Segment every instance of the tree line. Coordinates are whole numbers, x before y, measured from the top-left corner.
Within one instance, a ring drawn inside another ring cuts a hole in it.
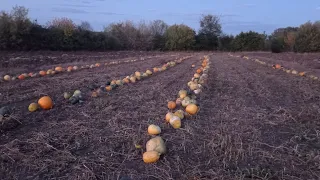
[[[308,22],[298,27],[289,27],[276,29],[271,35],[263,34],[254,31],[242,32],[235,36],[224,34],[219,17],[211,14],[203,15],[199,22],[200,28],[198,32],[184,24],[175,24],[170,26],[161,20],[155,20],[151,22],[143,22],[135,23],[131,21],[126,21],[110,24],[105,27],[103,31],[94,31],[89,22],[82,22],[76,25],[70,18],[57,18],[49,22],[45,25],[40,25],[36,20],[32,21],[28,16],[28,9],[22,6],[14,6],[10,12],[0,11],[0,50],[98,50],[160,50],[164,51],[199,50],[240,51],[270,51],[278,53],[283,51],[306,52],[315,52],[320,51],[320,21],[314,22]]]

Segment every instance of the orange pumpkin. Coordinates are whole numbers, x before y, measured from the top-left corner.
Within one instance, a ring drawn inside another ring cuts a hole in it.
[[[301,72],[300,71],[299,76],[305,76],[305,72]]]
[[[18,76],[18,79],[22,80],[25,79],[25,76],[21,74],[21,75]]]
[[[96,63],[95,65],[96,67],[100,67],[100,63]]]
[[[167,107],[168,105],[169,110],[170,108],[171,110],[176,108],[176,103],[172,101],[169,101]]]
[[[73,69],[73,67],[69,66],[67,69],[68,72],[71,72]]]
[[[158,68],[153,68],[154,73],[155,73],[159,71]]]
[[[186,111],[187,113],[191,115],[195,115],[198,111],[198,106],[194,104],[189,104],[188,106],[187,104]]]
[[[201,69],[197,69],[196,72],[197,73],[199,74],[203,71]]]
[[[123,81],[125,83],[129,83],[131,81],[127,78],[124,78]]]
[[[40,71],[39,73],[41,76],[45,76],[46,75],[46,71]]]
[[[52,108],[53,107],[53,103],[51,98],[48,96],[44,96],[42,97],[38,100],[38,102],[39,106],[43,109],[47,110]]]
[[[113,90],[112,89],[112,87],[110,86],[106,86],[106,90],[109,91]]]
[[[275,67],[276,69],[280,69],[281,67],[281,65],[280,64],[276,64]]]
[[[33,73],[29,73],[28,76],[31,77],[33,76]]]
[[[55,68],[55,71],[59,72],[63,71],[63,68],[59,66]]]

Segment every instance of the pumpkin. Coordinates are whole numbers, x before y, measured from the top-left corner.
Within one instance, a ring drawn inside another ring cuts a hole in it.
[[[79,90],[75,90],[73,94],[73,96],[81,96],[81,91]]]
[[[46,74],[49,75],[53,72],[52,71],[50,68],[49,70],[47,70]]]
[[[95,67],[96,66],[92,64],[89,66],[91,69]]]
[[[65,91],[63,95],[65,99],[69,99],[71,96],[71,94],[67,92],[66,93]]]
[[[194,68],[195,67],[195,63],[194,65],[193,63],[191,67]]]
[[[141,80],[141,76],[136,76],[137,81],[138,80]]]
[[[202,68],[201,70],[200,68],[196,70],[196,73],[200,74],[202,72]]]
[[[301,72],[300,71],[299,76],[305,76],[305,72]]]
[[[16,80],[16,77],[12,77],[11,80]]]
[[[165,117],[166,122],[169,123],[171,118],[175,115],[174,114],[170,112],[168,112]]]
[[[131,81],[127,78],[124,78],[122,81],[125,83],[129,83]]]
[[[156,151],[146,151],[148,152],[144,152],[143,155],[143,161],[146,163],[154,163],[158,161],[160,157],[159,153]]]
[[[291,70],[286,70],[286,73],[291,73]]]
[[[112,89],[113,88],[109,85],[108,87],[107,85],[105,89],[108,91],[111,91]]]
[[[155,73],[159,71],[158,68],[154,67],[156,68],[153,68],[153,72]]]
[[[38,100],[38,102],[39,106],[43,109],[47,110],[52,108],[53,107],[53,103],[51,98],[48,96],[44,96],[42,97]]]
[[[25,76],[21,74],[21,75],[18,76],[18,79],[22,80],[25,79]]]
[[[96,63],[95,65],[96,67],[100,67],[100,63]]]
[[[196,94],[199,94],[201,91],[201,89],[198,89],[194,90],[195,95]]]
[[[181,120],[184,118],[184,111],[183,110],[179,110],[175,112],[174,115],[175,116],[179,117]]]
[[[198,84],[194,82],[193,83],[192,82],[190,86],[189,86],[191,90],[196,90],[198,88]]]
[[[182,102],[182,106],[185,107],[186,107],[190,104],[190,100],[184,99]]]
[[[142,76],[141,75],[141,73],[139,72],[135,72],[135,76],[138,77]]]
[[[132,76],[131,75],[130,80],[133,84],[134,83],[136,82],[136,77]]]
[[[33,73],[29,73],[28,75],[29,77],[33,77]]]
[[[159,126],[152,124],[148,126],[148,133],[152,135],[157,135],[161,133],[161,128]]]
[[[168,105],[169,110],[170,108],[171,110],[176,108],[176,103],[172,101],[169,101],[167,107]]]
[[[152,72],[149,70],[147,70],[146,73],[148,75],[152,75]]]
[[[68,67],[67,68],[67,72],[70,72],[74,69],[72,68],[74,67],[70,66]]]
[[[5,75],[3,79],[6,81],[10,81],[11,79],[12,78],[8,75]]]
[[[198,111],[199,107],[198,109],[198,106],[192,103],[188,105],[187,104],[186,111],[187,113],[191,115],[195,115]]]
[[[297,74],[299,73],[295,70],[291,70],[293,71],[291,73],[296,75]]]
[[[73,66],[73,70],[78,70],[78,66]]]
[[[181,105],[182,99],[181,98],[177,98],[176,101],[176,105]]]
[[[200,78],[200,74],[196,73],[194,75],[195,78]]]
[[[51,71],[51,73],[53,76],[56,72],[57,71]]]
[[[175,129],[177,129],[181,127],[181,120],[178,116],[174,116],[172,117],[171,117],[169,122],[171,126]]]
[[[117,80],[116,83],[119,87],[120,86],[124,84],[123,83],[121,80]]]
[[[98,92],[94,91],[93,93],[92,91],[91,97],[95,98],[98,97]]]
[[[275,67],[276,69],[280,69],[281,67],[281,65],[280,64],[276,64]]]
[[[186,97],[187,95],[187,91],[185,90],[180,90],[179,93],[178,93],[180,98],[182,99]]]
[[[59,66],[55,68],[55,71],[60,72],[64,71],[63,70],[63,68]]]
[[[157,137],[151,138],[148,142],[147,140],[146,147],[146,151],[155,151],[159,153],[160,155],[166,153],[166,148],[165,144],[163,140],[160,136],[155,136]]]
[[[46,72],[45,71],[41,71],[38,73],[42,76],[45,76],[46,74]]]
[[[21,74],[26,78],[30,76],[26,73]]]
[[[36,103],[31,103],[28,108],[29,111],[32,112],[36,111],[38,108],[38,104]]]

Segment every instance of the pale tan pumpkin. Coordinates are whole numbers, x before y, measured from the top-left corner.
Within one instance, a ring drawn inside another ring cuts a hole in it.
[[[148,141],[147,140],[146,147],[146,151],[155,151],[159,153],[161,156],[161,154],[165,154],[166,152],[166,148],[165,144],[163,140],[160,136],[157,136],[153,138]]]

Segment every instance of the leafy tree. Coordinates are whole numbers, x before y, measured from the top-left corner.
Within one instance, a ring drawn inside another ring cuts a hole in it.
[[[221,27],[220,20],[218,16],[214,16],[214,15],[209,14],[207,15],[202,15],[202,17],[200,20],[200,29],[198,33],[197,39],[197,43],[200,48],[200,49],[204,49],[209,50],[217,49],[219,44],[218,39],[222,32]]]
[[[234,36],[230,35],[226,35],[224,34],[220,36],[219,41],[219,50],[226,51],[234,49],[232,47],[232,41],[234,40]]]
[[[250,31],[248,32],[242,32],[236,36],[235,37],[232,43],[232,45],[235,51],[254,51],[263,50],[265,41],[266,38],[264,34],[260,34],[256,32]]]
[[[166,40],[165,47],[168,50],[185,50],[192,49],[193,45],[194,47],[195,39],[195,32],[191,28],[183,24],[177,25],[176,24],[169,27],[166,32],[165,35]]]
[[[320,51],[320,27],[318,22],[313,23],[309,22],[306,23],[302,25],[301,25],[297,33],[296,41],[294,49],[298,52],[316,52]]]

